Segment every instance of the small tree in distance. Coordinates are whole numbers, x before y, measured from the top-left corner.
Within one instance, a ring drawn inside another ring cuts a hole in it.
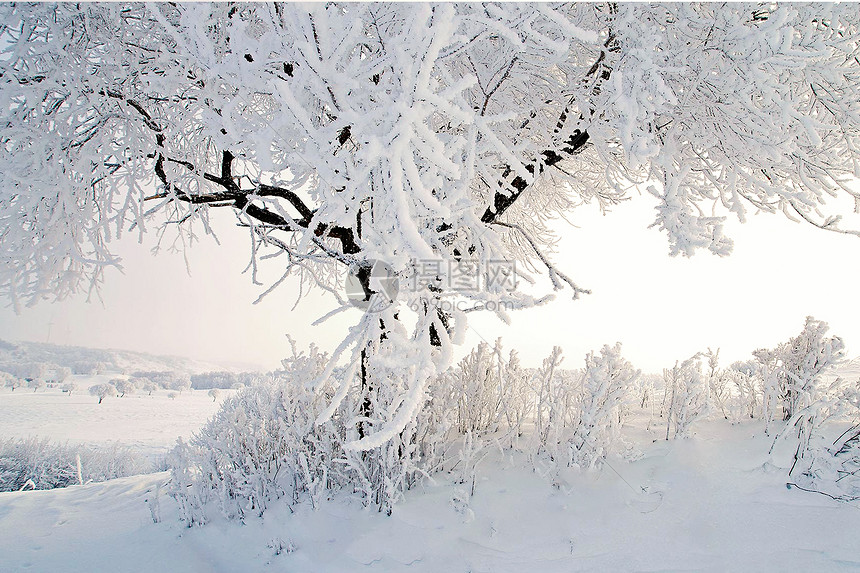
[[[95,396],[99,398],[98,404],[101,404],[103,400],[107,397],[112,396],[116,396],[117,390],[112,384],[103,383],[91,386],[88,391],[90,395]]]
[[[170,389],[175,390],[181,395],[182,392],[190,389],[192,384],[190,378],[186,375],[179,375],[174,378],[169,387]]]
[[[153,392],[158,390],[159,386],[154,382],[146,378],[137,378],[136,382],[143,391],[147,392],[147,395],[151,396]]]
[[[220,396],[220,390],[217,388],[213,388],[208,391],[208,396],[212,397],[213,401],[217,401],[217,400]]]
[[[28,387],[32,388],[35,393],[37,390],[45,387],[46,383],[44,379],[40,377],[36,377],[28,380],[27,383]]]
[[[5,386],[9,387],[12,391],[23,386],[25,381],[17,376],[13,374],[4,372],[0,372],[0,380],[5,380]]]
[[[117,379],[110,382],[115,386],[116,390],[122,395],[119,397],[123,397],[127,394],[135,393],[136,388],[135,384],[131,380]]]

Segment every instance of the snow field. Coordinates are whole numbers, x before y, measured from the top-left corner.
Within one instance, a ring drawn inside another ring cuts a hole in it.
[[[612,458],[611,467],[597,473],[566,470],[541,476],[520,453],[489,447],[490,455],[479,465],[473,496],[466,495],[470,485],[457,483],[457,473],[438,475],[407,494],[390,517],[364,508],[344,495],[322,503],[316,510],[303,503],[292,512],[285,504],[277,504],[261,518],[249,518],[244,526],[215,517],[204,527],[188,529],[179,521],[177,507],[157,488],[170,477],[165,472],[52,491],[0,494],[0,571],[169,571],[173,572],[242,571],[341,572],[345,571],[518,572],[695,570],[700,571],[839,571],[860,568],[859,508],[785,487],[785,468],[774,465],[767,453],[771,442],[757,422],[732,426],[722,421],[697,422],[692,439],[665,442],[637,425],[624,428],[645,454],[634,463]]]
[[[69,395],[58,387],[38,390],[19,388],[13,392],[8,388],[0,388],[0,435],[4,438],[23,438],[32,437],[47,438],[55,441],[96,445],[115,443],[135,448],[150,456],[156,457],[165,453],[181,435],[187,437],[198,428],[216,411],[224,397],[234,390],[221,390],[221,397],[215,402],[208,394],[208,390],[185,391],[173,398],[168,396],[176,391],[159,389],[150,395],[140,389],[121,398],[110,396],[98,405],[98,398],[88,394],[88,387],[106,382],[119,377],[116,373],[92,376],[74,376],[70,379],[79,387]]]

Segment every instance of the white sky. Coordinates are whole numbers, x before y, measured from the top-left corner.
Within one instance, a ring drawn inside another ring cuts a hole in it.
[[[860,304],[856,301],[860,239],[821,231],[776,216],[754,215],[746,225],[730,224],[727,232],[736,240],[733,256],[721,259],[702,251],[691,259],[669,257],[665,235],[647,227],[653,218],[649,197],[637,197],[604,217],[594,208],[580,209],[570,217],[577,227],[560,224],[559,252],[554,259],[562,270],[594,293],[574,302],[566,290],[545,307],[513,313],[510,327],[489,314],[470,316],[470,327],[461,355],[483,339],[490,341],[501,335],[507,348],[517,348],[524,363],[535,367],[555,344],[564,348],[567,367],[579,367],[586,352],[621,340],[625,356],[641,369],[655,372],[702,349],[719,347],[724,364],[747,357],[754,348],[771,347],[799,332],[807,314],[829,322],[832,332],[846,340],[850,356],[860,355]],[[0,309],[0,338],[171,354],[250,367],[274,368],[288,352],[287,332],[303,346],[313,341],[329,351],[342,339],[349,321],[357,320],[359,310],[351,311],[318,327],[310,323],[333,308],[332,298],[313,292],[293,311],[298,286],[289,282],[258,305],[251,305],[260,291],[242,271],[247,264],[248,246],[244,232],[233,228],[231,216],[219,228],[220,247],[207,237],[188,252],[192,275],[187,275],[182,255],[163,253],[153,258],[149,253],[153,238],[139,246],[131,236],[117,249],[124,259],[125,274],[108,270],[102,303],[85,303],[82,298],[57,304],[43,303],[16,316],[9,308]]]

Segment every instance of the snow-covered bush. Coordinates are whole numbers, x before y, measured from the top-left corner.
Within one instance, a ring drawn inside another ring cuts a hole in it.
[[[0,491],[18,491],[22,489],[52,489],[92,481],[102,481],[152,471],[151,464],[128,448],[114,444],[103,448],[63,445],[44,439],[29,438],[0,440]]]
[[[787,420],[802,409],[808,407],[821,396],[822,375],[845,357],[844,344],[840,337],[827,337],[828,324],[809,316],[806,321],[803,331],[780,347],[780,358],[783,366],[780,373],[781,395],[783,402],[783,418]]]
[[[507,362],[504,366],[503,373],[503,394],[500,406],[508,427],[511,432],[511,439],[515,439],[523,434],[523,425],[531,416],[534,410],[536,401],[530,386],[530,373],[522,367],[516,350],[511,350]]]
[[[318,423],[334,398],[332,390],[315,391],[308,386],[322,375],[328,361],[327,355],[312,347],[308,354],[302,353],[284,361],[284,369],[276,378],[248,387],[225,399],[219,410],[191,440],[179,442],[171,454],[172,494],[177,500],[188,526],[207,521],[207,511],[216,508],[229,518],[240,520],[249,515],[260,515],[273,500],[284,499],[291,504],[306,500],[314,504],[338,491],[352,492],[368,504],[390,512],[393,503],[422,476],[433,471],[438,464],[441,436],[448,432],[451,400],[446,398],[443,384],[431,385],[430,396],[403,431],[376,447],[364,452],[349,448],[347,444],[357,438],[355,417],[366,397],[358,391],[345,395],[337,409]],[[371,399],[380,406],[392,399],[382,386]],[[374,428],[369,422],[364,428],[371,436]]]
[[[599,354],[590,353],[586,356],[584,369],[571,371],[560,369],[562,361],[561,349],[556,346],[533,376],[530,384],[536,404],[534,450],[543,465],[548,460],[552,465],[573,466],[588,469],[600,467],[608,453],[620,450],[620,433],[628,402],[638,401],[636,382],[641,373],[622,357],[620,343],[613,346],[604,345]]]
[[[339,482],[340,467],[334,461],[338,449],[326,429],[315,426],[312,393],[303,392],[300,383],[290,387],[274,385],[253,387],[226,399],[214,417],[187,444],[180,439],[172,454],[171,463],[173,475],[172,490],[189,525],[204,523],[206,506],[211,500],[227,518],[241,519],[248,514],[261,514],[272,500],[285,497],[294,504],[306,493],[313,499],[318,499]]]
[[[670,369],[664,369],[663,377],[668,399],[666,408],[667,416],[666,437],[667,441],[671,435],[678,439],[689,436],[691,424],[708,413],[709,389],[707,377],[702,373],[702,354],[697,354],[681,363],[677,363]],[[674,423],[674,434],[670,433]]]
[[[213,388],[208,391],[207,395],[213,398],[213,402],[217,400],[220,396],[220,390],[217,388]]]
[[[70,396],[71,396],[74,391],[77,390],[78,386],[76,382],[72,381],[64,384],[61,389]]]
[[[727,404],[727,408],[731,420],[735,422],[756,417],[761,414],[761,407],[764,392],[762,380],[755,361],[737,361],[724,371],[728,378],[731,391]]]
[[[860,380],[848,382],[838,378],[825,383],[819,382],[818,398],[794,414],[775,438],[771,454],[779,443],[793,440],[794,453],[789,473],[794,485],[810,491],[815,491],[843,501],[860,500],[860,425],[857,421],[860,417]],[[846,420],[853,420],[844,431]]]
[[[821,493],[842,501],[853,501],[860,500],[860,423],[854,423],[827,446],[809,444],[805,451],[799,445],[790,475],[795,485],[804,489]]]
[[[99,398],[99,405],[107,397],[111,396],[115,396],[117,391],[113,385],[109,384],[102,383],[91,386],[88,391],[90,395],[95,396]]]
[[[554,450],[556,445],[563,441],[565,432],[572,422],[570,418],[570,409],[573,404],[572,389],[567,385],[561,384],[560,367],[563,360],[561,348],[556,346],[544,360],[531,379],[530,386],[536,394],[535,398],[536,402],[534,422],[534,430],[538,453],[547,449]]]
[[[451,390],[457,397],[457,428],[460,433],[483,433],[497,429],[501,420],[505,415],[505,406],[514,400],[518,362],[514,353],[514,370],[508,375],[508,362],[504,359],[500,338],[492,348],[482,341],[470,354],[463,358],[456,369],[446,374],[451,386]],[[514,422],[517,417],[515,413],[509,423]]]
[[[620,438],[626,397],[635,387],[635,381],[642,374],[621,356],[621,343],[611,346],[605,345],[598,356],[590,352],[586,357],[585,369],[582,375],[581,393],[576,409],[576,419],[573,426],[573,434],[568,441],[569,455],[569,464],[589,469],[599,466],[611,448],[617,444]]]
[[[762,409],[764,419],[769,424],[776,420],[789,420],[799,411],[809,406],[822,397],[819,386],[825,373],[843,359],[845,353],[843,341],[838,337],[826,337],[829,327],[826,322],[817,320],[810,316],[806,318],[804,328],[799,335],[773,349],[759,349],[753,353],[757,361],[758,371],[763,386]]]

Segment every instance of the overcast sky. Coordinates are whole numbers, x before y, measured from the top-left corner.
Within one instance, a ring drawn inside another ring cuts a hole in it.
[[[860,239],[821,231],[777,216],[754,215],[746,226],[730,222],[728,232],[736,240],[733,256],[722,259],[703,252],[690,259],[669,257],[665,235],[647,228],[653,217],[650,198],[638,197],[603,217],[593,208],[578,209],[571,217],[576,227],[562,223],[557,266],[594,293],[574,302],[565,290],[546,306],[514,313],[509,327],[490,314],[470,315],[470,329],[460,355],[483,339],[491,342],[500,335],[508,348],[516,347],[526,365],[538,365],[556,344],[564,348],[566,367],[579,367],[586,352],[621,340],[625,356],[644,371],[657,371],[708,347],[720,349],[723,364],[748,357],[753,349],[772,346],[800,332],[807,314],[829,322],[832,333],[844,337],[851,357],[860,354],[860,306],[857,302]],[[45,303],[16,315],[8,307],[0,311],[0,338],[171,354],[250,367],[274,368],[288,352],[287,333],[304,346],[312,341],[329,350],[337,344],[360,311],[352,310],[320,326],[310,324],[333,307],[333,299],[317,293],[310,294],[293,310],[298,285],[288,283],[258,305],[251,305],[260,291],[242,271],[248,263],[248,243],[243,231],[233,228],[230,217],[225,217],[220,231],[221,247],[205,237],[188,252],[192,275],[187,275],[182,255],[166,253],[151,257],[152,238],[140,246],[132,236],[123,240],[118,250],[125,260],[124,273],[108,270],[102,302],[85,303],[82,298],[57,304]]]

